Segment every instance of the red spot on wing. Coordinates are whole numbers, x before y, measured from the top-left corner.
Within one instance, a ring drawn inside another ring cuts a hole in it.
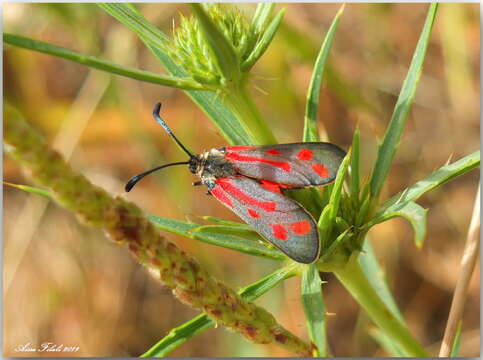
[[[284,226],[280,224],[272,224],[271,226],[273,230],[273,235],[280,240],[286,240],[287,238],[287,232]]]
[[[281,154],[281,152],[275,149],[271,149],[264,151],[268,154],[277,155]]]
[[[304,235],[310,232],[311,230],[311,226],[309,221],[305,220],[301,221],[290,224],[290,227],[293,232],[299,235]]]
[[[284,162],[274,161],[266,159],[249,156],[241,155],[233,152],[229,152],[225,154],[225,158],[229,159],[229,160],[245,162],[257,162],[266,163],[279,168],[287,172],[291,170],[291,166],[288,162]]]
[[[321,164],[320,164],[317,163],[312,165],[312,169],[322,178],[327,178],[329,175],[328,169],[324,166]]]
[[[261,186],[270,191],[276,192],[277,193],[281,193],[280,187],[277,183],[266,180],[261,180]]]
[[[259,218],[260,216],[255,210],[249,209],[247,211],[250,216],[254,218]]]
[[[255,146],[227,146],[229,147],[225,147],[226,152],[227,151],[232,151],[234,152],[238,151],[242,151],[251,150],[255,148]]]
[[[215,188],[211,190],[211,193],[221,202],[229,207],[233,208],[233,204],[229,197],[227,196],[221,188],[215,187]]]
[[[297,158],[300,160],[304,161],[308,161],[312,159],[313,157],[313,152],[308,149],[301,149],[297,154]]]
[[[244,193],[238,188],[235,185],[231,184],[229,180],[225,178],[220,178],[216,180],[217,184],[221,186],[224,190],[228,192],[244,203],[255,206],[269,212],[275,211],[276,206],[276,202],[267,202],[259,201]]]

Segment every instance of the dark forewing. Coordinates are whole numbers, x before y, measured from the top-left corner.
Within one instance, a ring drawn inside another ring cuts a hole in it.
[[[332,182],[335,178],[339,167],[346,153],[336,145],[320,142],[308,142],[304,143],[283,144],[266,146],[229,146],[224,148],[226,159],[231,162],[240,174],[257,179],[263,179],[293,187],[300,187],[322,185]]]
[[[210,190],[211,194],[245,221],[252,226],[265,238],[294,260],[303,263],[310,263],[316,260],[319,254],[319,241],[317,227],[314,220],[301,205],[280,193],[280,189],[274,184],[263,186],[255,180],[240,176],[235,177],[221,178],[216,180]]]

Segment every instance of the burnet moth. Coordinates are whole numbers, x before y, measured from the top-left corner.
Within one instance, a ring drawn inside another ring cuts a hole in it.
[[[284,189],[296,189],[327,184],[334,181],[339,167],[346,153],[336,145],[322,142],[312,142],[256,146],[228,146],[207,151],[197,155],[193,154],[179,141],[159,115],[161,104],[157,103],[154,108],[153,113],[154,118],[189,156],[188,161],[165,164],[130,178],[124,189],[129,192],[137,182],[149,174],[166,167],[184,164],[188,166],[190,171],[201,179],[192,185],[206,185],[209,193],[250,225],[261,235],[293,260],[302,263],[311,263],[319,259],[320,245],[316,220],[300,204],[283,194]]]

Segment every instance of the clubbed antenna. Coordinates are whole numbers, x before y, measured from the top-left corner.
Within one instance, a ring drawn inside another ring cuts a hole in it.
[[[154,118],[165,130],[177,143],[192,159],[193,155],[189,150],[186,149],[186,148],[176,137],[166,123],[161,118],[159,114],[161,106],[161,103],[157,103],[154,108],[153,110],[153,114]]]
[[[130,179],[125,186],[125,191],[128,192],[143,178],[151,173],[166,167],[178,165],[189,164],[189,160],[185,162],[179,162],[162,165],[135,176]]]

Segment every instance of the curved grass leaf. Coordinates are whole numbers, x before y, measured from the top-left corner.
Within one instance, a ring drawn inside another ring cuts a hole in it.
[[[401,89],[397,102],[382,143],[379,148],[378,154],[371,180],[371,198],[375,201],[378,197],[388,174],[404,128],[408,114],[410,110],[416,90],[419,79],[421,74],[427,48],[438,5],[436,2],[429,5],[429,10],[417,45],[412,58],[411,64]]]
[[[183,78],[161,75],[116,64],[96,57],[75,52],[65,48],[58,46],[33,39],[17,35],[5,33],[3,39],[5,43],[19,47],[32,50],[66,59],[94,68],[115,74],[134,79],[146,82],[177,88],[188,90],[209,90],[210,87],[198,83],[189,78]]]
[[[166,356],[172,351],[184,343],[191,338],[205,330],[212,327],[216,324],[203,313],[182,325],[171,330],[168,335],[162,339],[140,357],[159,357]],[[273,273],[256,282],[241,289],[238,293],[247,301],[253,301],[268,291],[281,282],[297,274],[299,265],[292,264],[277,270]]]
[[[138,35],[145,44],[153,53],[171,75],[179,77],[186,77],[187,75],[185,71],[173,61],[166,51],[170,41],[169,37],[144,19],[141,14],[135,11],[127,4],[119,3],[106,3],[98,5],[104,10]],[[185,92],[205,113],[217,127],[230,144],[237,145],[253,144],[252,140],[235,114],[224,105],[220,99],[217,93],[202,91],[190,90]]]
[[[380,216],[390,208],[399,205],[416,200],[424,194],[441,185],[447,182],[472,170],[480,165],[480,150],[464,157],[453,163],[445,165],[432,173],[424,179],[419,181],[402,192],[399,193],[387,200],[381,207],[377,216]]]
[[[259,237],[254,237],[251,239],[226,233],[210,232],[200,232],[192,231],[200,227],[198,224],[188,223],[177,220],[168,219],[152,215],[146,215],[153,223],[159,229],[173,233],[210,244],[227,248],[248,254],[263,257],[279,260],[286,260],[286,256],[279,251],[273,248],[268,248],[259,243]]]
[[[264,2],[258,4],[252,19],[252,25],[257,33],[262,34],[265,30],[265,28],[269,21],[275,7],[275,3]]]
[[[423,208],[414,202],[406,202],[402,204],[397,204],[383,211],[385,212],[368,223],[363,227],[368,229],[373,226],[396,217],[402,217],[408,220],[411,224],[415,232],[415,243],[418,247],[422,247],[426,233],[427,221],[427,213],[428,209]]]
[[[305,269],[302,275],[301,292],[302,290],[302,301],[307,323],[309,336],[312,343],[316,345],[316,349],[314,349],[314,357],[327,357],[327,351],[326,327],[325,314],[325,307],[322,292],[322,285],[318,270],[315,264],[309,264]]]
[[[319,104],[320,90],[325,68],[325,66],[335,33],[341,15],[342,15],[345,5],[342,5],[334,18],[321,47],[315,63],[307,96],[303,137],[303,142],[315,142],[320,141],[320,139],[317,128],[317,113]]]
[[[281,10],[274,18],[270,24],[264,32],[260,40],[258,41],[253,50],[246,60],[241,64],[241,71],[248,72],[251,68],[259,59],[265,52],[272,40],[280,25],[286,10]]]

